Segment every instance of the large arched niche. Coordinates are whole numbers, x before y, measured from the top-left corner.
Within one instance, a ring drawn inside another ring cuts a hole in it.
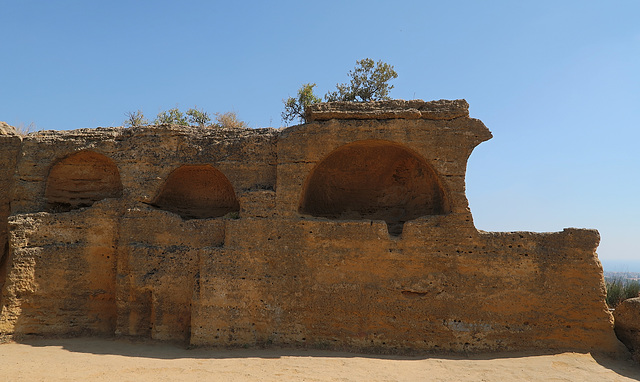
[[[157,207],[177,214],[186,219],[197,219],[221,217],[229,213],[239,211],[239,204],[232,185],[224,174],[210,165],[183,165],[170,173],[158,195],[152,204]]]
[[[83,207],[91,206],[94,202],[107,198],[116,198],[121,197],[123,188],[117,166],[110,158],[95,152],[86,150],[75,153],[64,158],[55,163],[49,173],[45,193],[45,198],[47,202],[47,209],[54,212],[62,212]]]
[[[401,235],[404,222],[423,216],[447,214],[450,210],[445,192],[435,172],[429,164],[417,154],[399,144],[382,140],[365,140],[344,145],[333,151],[312,170],[305,183],[299,213],[339,220],[363,219],[370,220],[384,220],[387,224],[389,233],[393,235]]]

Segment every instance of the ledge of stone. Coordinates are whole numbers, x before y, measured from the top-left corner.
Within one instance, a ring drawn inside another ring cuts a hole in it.
[[[310,105],[306,111],[306,118],[307,122],[335,119],[412,119],[447,120],[469,116],[468,105],[467,101],[463,99],[457,100],[442,100],[434,101],[412,100],[396,100],[365,102],[337,102],[321,103]]]

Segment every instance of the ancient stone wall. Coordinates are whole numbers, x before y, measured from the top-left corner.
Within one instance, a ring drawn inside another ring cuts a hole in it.
[[[14,175],[16,164],[21,147],[21,138],[16,134],[14,129],[10,129],[8,125],[0,122],[0,225],[0,290],[2,291],[5,283],[7,272],[7,267],[11,262],[9,254],[8,227],[8,217],[11,213],[11,203],[13,196]],[[0,291],[0,307],[2,303],[2,294]]]
[[[460,101],[396,101],[362,104],[335,103],[318,105],[309,110],[307,124],[284,129],[207,129],[167,126],[85,129],[66,132],[43,132],[14,139],[0,136],[2,163],[8,164],[0,176],[5,211],[1,218],[8,236],[0,317],[1,333],[86,334],[139,336],[202,345],[284,345],[358,349],[370,351],[442,350],[464,351],[553,348],[614,351],[619,348],[604,299],[602,269],[595,252],[599,239],[597,231],[569,229],[556,233],[487,233],[475,229],[465,194],[466,163],[474,147],[492,136],[481,121],[468,117],[468,104]]]

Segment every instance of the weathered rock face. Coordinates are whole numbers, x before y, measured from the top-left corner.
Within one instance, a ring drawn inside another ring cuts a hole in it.
[[[441,215],[449,210],[445,194],[435,173],[429,165],[414,154],[399,145],[394,145],[382,140],[365,140],[344,145],[327,156],[310,174],[303,192],[304,196],[300,209],[301,213],[321,217],[344,220],[385,220],[391,234],[400,234],[404,223],[422,216]]]
[[[17,130],[12,126],[7,124],[6,122],[0,121],[0,135],[17,135]]]
[[[640,297],[628,299],[617,306],[614,312],[615,322],[615,332],[617,336],[627,347],[632,352],[640,359]]]
[[[209,165],[184,165],[171,173],[161,190],[153,205],[159,208],[176,213],[185,218],[211,218],[224,216],[228,213],[239,211],[239,205],[232,185],[222,173]]]
[[[115,163],[107,157],[92,151],[87,150],[75,153],[57,162],[51,169],[48,176],[45,194],[48,209],[53,212],[60,212],[90,206],[96,201],[109,198],[119,198],[122,194],[122,186],[118,169]]]
[[[603,271],[595,253],[600,238],[595,230],[568,229],[558,233],[486,233],[475,229],[465,194],[466,162],[474,147],[492,136],[480,121],[469,118],[466,101],[394,101],[366,104],[330,104],[314,106],[309,112],[309,123],[285,129],[210,130],[172,126],[86,129],[66,132],[42,132],[24,137],[0,137],[2,164],[0,209],[0,237],[9,249],[3,257],[0,329],[3,333],[114,334],[183,341],[196,345],[229,345],[280,344],[358,349],[372,351],[415,350],[492,350],[558,348],[613,351],[619,348],[604,299]]]
[[[8,217],[11,213],[11,207],[12,195],[14,183],[14,173],[16,168],[16,164],[21,148],[21,138],[15,134],[5,134],[3,126],[0,126],[0,307],[3,303],[2,296],[2,291],[6,280],[7,268],[11,262],[10,260],[8,236],[8,226],[7,221]],[[3,125],[10,126],[3,122]]]

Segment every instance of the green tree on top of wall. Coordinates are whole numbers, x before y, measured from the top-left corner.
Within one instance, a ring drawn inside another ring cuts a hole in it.
[[[390,99],[389,92],[394,86],[389,84],[389,81],[398,77],[392,65],[390,65],[380,60],[376,63],[373,59],[367,58],[355,62],[357,63],[353,71],[349,71],[350,83],[336,84],[336,90],[328,92],[324,97],[326,101],[330,102],[339,101],[362,102],[385,100]],[[315,103],[322,102],[320,98],[313,94],[313,88],[317,85],[314,83],[308,83],[303,85],[298,91],[297,98],[290,97],[283,101],[285,108],[281,115],[283,121],[287,124],[298,118],[303,124],[306,120],[305,111],[308,106]]]
[[[317,85],[314,83],[308,83],[303,85],[298,91],[297,98],[289,97],[287,100],[283,100],[285,107],[284,111],[281,114],[282,120],[286,123],[290,122],[297,118],[302,122],[306,121],[305,115],[305,111],[308,106],[312,104],[321,102],[322,100],[313,93],[313,88]]]
[[[389,92],[394,86],[389,84],[390,80],[397,78],[397,74],[392,66],[382,61],[375,63],[372,59],[366,58],[356,62],[356,67],[348,75],[351,79],[349,83],[339,84],[336,85],[336,91],[329,92],[324,96],[325,100],[329,102],[340,101],[364,102],[390,99]]]

